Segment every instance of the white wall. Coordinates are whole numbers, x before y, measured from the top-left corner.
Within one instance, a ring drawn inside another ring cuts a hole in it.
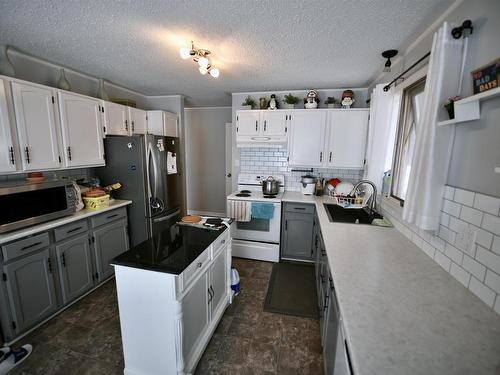
[[[500,166],[500,127],[497,120],[500,116],[500,98],[481,103],[481,119],[456,126],[456,134],[447,184],[451,186],[500,197],[500,174],[494,172],[494,168]],[[425,35],[419,36],[406,52],[402,51],[404,57],[393,64],[391,73],[383,74],[374,81],[370,88],[377,83],[389,82],[431,49],[433,33],[446,21],[460,25],[464,20],[469,19],[473,22],[474,31],[469,40],[468,58],[466,64],[461,96],[467,96],[471,94],[471,86],[470,71],[490,62],[494,59],[500,57],[500,25],[498,21],[500,13],[500,0],[476,0],[474,1],[457,1],[449,10],[439,17]]]
[[[225,215],[226,207],[226,192],[225,177],[226,173],[225,124],[231,121],[231,107],[215,107],[211,108],[185,108],[186,150],[187,198],[187,208],[189,212]]]

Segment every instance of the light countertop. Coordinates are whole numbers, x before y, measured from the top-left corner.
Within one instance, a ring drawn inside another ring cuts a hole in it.
[[[286,192],[283,201],[315,204],[324,241],[354,368],[355,375],[379,374],[389,375],[422,374],[498,374],[500,370],[500,316],[464,287],[396,229],[366,225],[357,225],[342,223],[331,223],[322,203],[331,203],[332,199],[328,197],[305,196],[297,192]]]
[[[74,213],[74,214],[66,216],[60,218],[36,225],[3,234],[0,234],[0,244],[6,243],[18,239],[51,229],[79,220],[94,216],[112,210],[129,205],[133,202],[129,200],[111,200],[109,207],[98,210],[92,210],[84,209]]]

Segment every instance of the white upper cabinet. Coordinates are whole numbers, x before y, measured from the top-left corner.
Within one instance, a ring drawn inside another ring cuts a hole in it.
[[[65,165],[69,167],[98,166],[105,165],[100,110],[100,101],[89,97],[64,91],[58,92],[63,145]]]
[[[60,168],[59,139],[57,128],[55,109],[55,90],[49,87],[33,84],[16,82],[12,82],[12,90],[20,148],[22,155],[23,169],[27,171]]]
[[[262,127],[262,135],[277,136],[285,136],[287,132],[288,120],[288,113],[284,112],[268,111],[262,111],[262,118],[263,122]]]
[[[343,168],[363,168],[365,159],[365,151],[368,123],[368,109],[364,110],[350,109],[352,110],[337,110],[328,112],[328,129],[329,133],[327,145],[325,148],[325,162],[328,167]]]
[[[6,82],[0,79],[0,173],[16,172],[19,168],[17,155],[18,149],[15,138],[13,136],[9,117],[7,99]]]
[[[104,108],[104,114],[106,131],[106,135],[122,135],[127,136],[131,134],[131,129],[128,117],[128,107],[123,105],[110,102],[106,101],[103,101],[102,104]]]
[[[174,137],[178,137],[178,116],[174,113],[158,110],[154,110],[152,111],[147,111],[147,132],[154,135]]]
[[[259,129],[260,111],[250,111],[246,112],[237,112],[237,136],[259,136]]]
[[[324,144],[327,112],[322,110],[306,110],[293,112],[289,116],[290,123],[289,154],[289,166],[320,167],[323,165],[324,155]]]
[[[147,134],[147,112],[143,110],[135,108],[130,107],[128,108],[129,112],[130,129],[133,134]]]

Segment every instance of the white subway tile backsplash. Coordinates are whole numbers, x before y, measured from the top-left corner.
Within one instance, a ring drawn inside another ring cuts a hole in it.
[[[499,215],[500,209],[500,199],[478,193],[477,192],[475,198],[474,202],[474,206],[475,208],[488,213],[495,215]]]
[[[445,248],[445,255],[447,256],[454,262],[461,265],[462,264],[462,260],[464,255],[463,252],[448,243]]]
[[[469,272],[474,275],[477,279],[483,282],[485,277],[486,271],[486,267],[478,262],[467,255],[464,255],[462,266]]]
[[[442,211],[443,211],[448,214],[457,217],[459,217],[461,208],[461,205],[459,204],[445,199],[443,203],[443,206]]]
[[[442,239],[438,237],[434,236],[431,239],[431,244],[437,249],[441,251],[444,251],[446,242]]]
[[[444,193],[444,198],[448,199],[449,200],[453,200],[454,196],[455,189],[454,188],[449,186],[445,186]]]
[[[449,227],[450,219],[450,215],[444,212],[441,212],[440,223],[442,225]]]
[[[492,244],[493,238],[493,234],[484,230],[480,228],[476,227],[472,227],[476,232],[476,237],[475,242],[483,247],[487,249],[490,249]]]
[[[496,301],[494,307],[493,307],[496,313],[497,312],[500,316],[500,294],[498,294],[496,298]]]
[[[450,274],[453,276],[462,284],[467,288],[469,283],[470,277],[470,273],[465,270],[458,265],[454,263],[452,263],[450,269]]]
[[[500,217],[491,215],[489,214],[484,214],[484,216],[481,227],[486,230],[491,232],[499,236],[500,236]]]
[[[445,241],[454,245],[456,237],[456,233],[453,231],[441,225],[439,231],[439,237]]]
[[[456,188],[455,191],[454,197],[454,201],[468,206],[473,206],[474,198],[475,193],[465,190]]]
[[[429,257],[434,258],[436,250],[432,245],[425,241],[424,240],[422,247],[422,249]]]
[[[495,300],[495,292],[489,288],[473,277],[472,276],[469,285],[469,289],[486,304],[492,308]]]
[[[500,256],[479,246],[478,245],[476,256],[476,260],[478,261],[487,267],[487,268],[492,270],[500,274]]]
[[[471,224],[473,224],[480,227],[483,216],[483,214],[481,211],[465,206],[463,206],[460,214],[460,218]]]
[[[500,294],[500,276],[489,269],[486,274],[485,283],[486,285],[492,289],[497,293]]]
[[[451,260],[444,254],[439,251],[436,251],[434,259],[438,264],[448,272],[450,271],[451,264]]]
[[[500,237],[498,236],[494,236],[493,242],[491,248],[492,251],[500,255]]]
[[[450,217],[450,222],[448,228],[457,233],[462,233],[466,231],[468,227],[468,224],[465,222],[461,220],[454,217]]]

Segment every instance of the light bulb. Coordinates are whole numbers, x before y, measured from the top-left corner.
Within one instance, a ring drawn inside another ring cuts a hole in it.
[[[184,47],[180,49],[180,55],[182,59],[186,59],[190,58],[191,54],[189,53],[191,52],[189,48]]]
[[[203,56],[199,58],[198,61],[199,66],[204,68],[206,69],[209,63],[209,60],[205,57]]]
[[[220,73],[219,69],[215,68],[212,68],[210,71],[210,75],[214,78],[218,78],[220,74]]]
[[[207,69],[204,67],[200,66],[199,69],[200,74],[205,75],[207,74]]]

